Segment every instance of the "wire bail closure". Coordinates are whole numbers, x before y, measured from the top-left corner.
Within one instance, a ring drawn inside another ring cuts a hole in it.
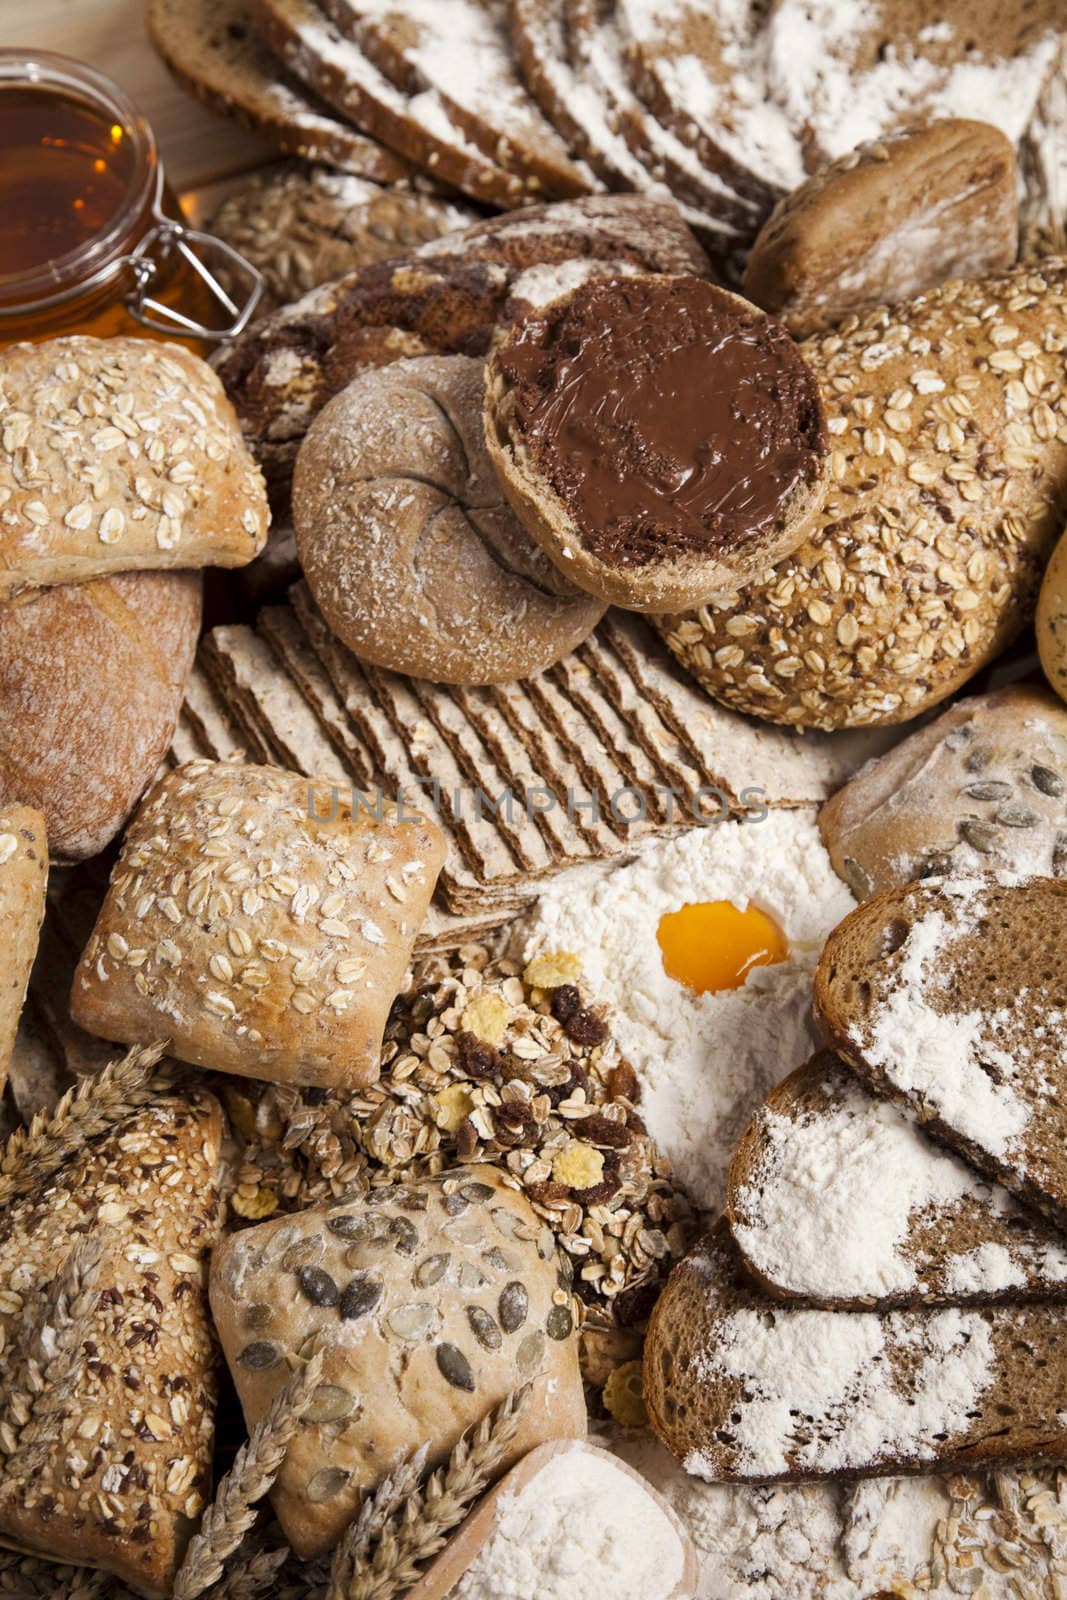
[[[135,281],[125,303],[132,316],[151,331],[172,337],[176,335],[202,340],[223,341],[239,335],[248,325],[262,297],[265,283],[262,274],[232,246],[212,235],[190,228],[162,213],[159,192],[152,210],[155,224],[121,265],[129,269]],[[198,322],[151,296],[150,290],[175,249],[204,283],[215,303],[223,308],[229,320],[220,327]],[[219,267],[227,267],[237,275],[237,300],[231,297],[216,274]],[[212,256],[217,257],[213,271]]]

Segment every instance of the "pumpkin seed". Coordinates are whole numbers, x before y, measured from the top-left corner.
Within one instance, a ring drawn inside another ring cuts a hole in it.
[[[412,1256],[419,1245],[419,1233],[413,1223],[406,1217],[397,1217],[392,1220],[391,1231],[394,1244],[398,1253],[404,1256]]]
[[[343,1239],[353,1241],[360,1239],[368,1232],[370,1224],[366,1218],[358,1214],[346,1213],[327,1219],[327,1227],[337,1236]]]
[[[247,1345],[237,1358],[242,1366],[254,1371],[266,1370],[276,1365],[281,1357],[278,1347],[272,1343],[264,1341],[257,1341]]]
[[[469,1291],[476,1290],[484,1286],[488,1281],[486,1277],[477,1266],[469,1262],[463,1262],[460,1266],[458,1276],[458,1283],[461,1289]]]
[[[321,1233],[317,1233],[293,1244],[281,1258],[280,1265],[285,1271],[296,1271],[301,1265],[310,1263],[320,1258],[324,1252],[324,1240]]]
[[[390,1185],[370,1190],[366,1196],[364,1203],[370,1206],[375,1206],[387,1203],[394,1203],[404,1192],[401,1186],[395,1185]]]
[[[435,1332],[439,1323],[439,1314],[434,1306],[426,1302],[414,1302],[400,1306],[390,1313],[387,1319],[387,1326],[397,1337],[409,1342],[419,1342]]]
[[[963,840],[979,853],[990,854],[995,852],[999,835],[991,823],[977,818],[968,817],[961,820],[958,825],[958,831]]]
[[[454,1218],[460,1216],[468,1207],[471,1201],[461,1192],[456,1192],[443,1196],[443,1208],[448,1216]]]
[[[472,1181],[463,1185],[459,1192],[471,1203],[480,1204],[492,1199],[496,1191],[491,1186],[479,1181]]]
[[[355,1320],[373,1311],[380,1301],[384,1292],[384,1283],[380,1278],[364,1274],[357,1274],[349,1283],[340,1296],[339,1310],[342,1320]]]
[[[546,1320],[546,1330],[550,1338],[559,1341],[564,1340],[570,1336],[573,1328],[573,1316],[569,1308],[565,1306],[553,1306]]]
[[[476,1305],[468,1305],[467,1316],[473,1333],[479,1344],[488,1351],[500,1350],[502,1343],[502,1336],[500,1328],[490,1313]]]
[[[1000,780],[984,780],[966,785],[961,792],[965,795],[982,802],[996,801],[1010,797],[1013,791],[1011,784]]]
[[[525,1322],[528,1316],[529,1304],[528,1292],[524,1284],[518,1281],[512,1281],[507,1284],[501,1292],[498,1304],[498,1314],[500,1323],[505,1332],[509,1334],[515,1333]]]
[[[426,1257],[417,1267],[413,1279],[418,1287],[429,1287],[439,1282],[444,1276],[447,1271],[451,1258],[450,1253],[440,1253]]]
[[[509,1258],[499,1247],[494,1246],[487,1251],[483,1253],[483,1258],[495,1271],[506,1271],[510,1269],[512,1264]]]
[[[473,1371],[467,1358],[457,1347],[449,1343],[442,1343],[437,1346],[436,1355],[438,1369],[449,1384],[459,1389],[473,1393],[476,1387]]]
[[[1046,766],[1036,763],[1031,769],[1031,778],[1034,785],[1039,791],[1050,797],[1059,798],[1064,794],[1065,786],[1064,781],[1057,772]]]
[[[527,1334],[519,1344],[516,1356],[517,1368],[525,1375],[540,1368],[544,1359],[545,1347],[544,1335],[538,1330]]]
[[[995,814],[994,820],[1004,826],[1016,829],[1029,829],[1036,826],[1039,821],[1037,814],[1031,810],[1021,805],[1006,805],[1000,807]]]
[[[273,1319],[275,1308],[267,1304],[257,1303],[249,1306],[244,1311],[242,1320],[246,1328],[252,1331],[261,1331],[268,1326]]]
[[[869,874],[856,859],[847,855],[842,862],[842,878],[858,900],[863,900],[869,897],[873,891],[873,884]]]
[[[428,1202],[428,1196],[424,1191],[416,1190],[408,1190],[398,1203],[403,1210],[414,1213],[422,1213],[427,1210]]]
[[[306,1498],[312,1503],[318,1504],[333,1498],[347,1485],[351,1476],[350,1472],[336,1467],[329,1467],[320,1470],[309,1481],[305,1489]]]
[[[336,1282],[328,1272],[318,1267],[305,1266],[300,1268],[297,1274],[298,1283],[303,1294],[312,1304],[322,1307],[332,1307],[338,1304],[340,1297],[340,1291]]]
[[[305,1420],[314,1424],[321,1424],[341,1420],[350,1415],[355,1407],[355,1397],[347,1390],[339,1385],[324,1383],[316,1388],[309,1407],[305,1414]]]

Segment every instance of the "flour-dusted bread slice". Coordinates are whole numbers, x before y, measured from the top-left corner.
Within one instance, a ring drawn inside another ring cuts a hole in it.
[[[252,0],[146,0],[145,21],[149,37],[177,81],[215,111],[234,117],[282,151],[384,184],[405,178],[412,170],[402,158],[331,114],[328,107],[305,92],[299,82],[290,76],[257,36]]]
[[[800,346],[824,396],[832,445],[830,486],[814,529],[795,553],[731,595],[690,615],[663,619],[662,630],[670,648],[712,695],[739,710],[790,725],[825,729],[901,722],[947,698],[1019,633],[1031,612],[1044,563],[1059,531],[1067,495],[1067,263],[1055,257],[997,278],[953,281],[909,303],[877,310]]]
[[[521,1383],[534,1383],[514,1441],[501,1465],[508,1466],[545,1439],[584,1437],[586,1421],[570,1295],[562,1286],[553,1235],[496,1167],[453,1168],[434,1178],[383,1187],[365,1195],[275,1220],[227,1239],[213,1261],[210,1303],[249,1426],[260,1420],[313,1337],[321,1337],[327,1350],[322,1383],[301,1430],[290,1446],[272,1498],[286,1536],[299,1555],[312,1556],[332,1548],[358,1507],[363,1491],[373,1488],[407,1453],[428,1442],[432,1465],[448,1453],[460,1435]]]
[[[265,276],[265,297],[257,309],[257,317],[359,267],[395,256],[474,221],[473,209],[456,200],[397,185],[386,187],[326,166],[310,167],[295,161],[256,172],[228,192],[206,224],[207,229],[233,246]]]
[[[117,833],[164,758],[175,729],[200,630],[201,574],[139,572],[36,591],[0,606],[0,805],[16,802],[37,808],[45,817],[50,855],[57,861],[80,861],[101,851]]]
[[[953,277],[978,278],[1007,270],[1015,262],[1018,245],[1018,181],[1014,148],[1006,136],[988,122],[943,120],[863,145],[830,164],[779,202],[760,232],[747,259],[743,280],[745,295],[776,316],[799,338],[832,327],[853,311],[912,298]]]
[[[1025,1212],[1004,1189],[928,1138],[913,1118],[873,1092],[828,1051],[815,1057],[771,1092],[742,1139],[730,1169],[727,1206],[731,1230],[747,1266],[770,1293],[828,1306],[988,1303],[1003,1300],[1067,1298],[1067,1244],[1050,1225]]]
[[[48,871],[48,848],[43,815],[29,806],[0,806],[0,926],[4,931],[0,969],[0,1093],[6,1080],[45,909],[45,896]]]
[[[0,1535],[53,1560],[102,1568],[148,1596],[166,1594],[210,1494],[218,1364],[208,1308],[206,1265],[218,1235],[219,1195],[216,1173],[222,1136],[222,1110],[210,1094],[166,1095],[83,1147],[53,1176],[0,1211],[0,1326],[4,1335],[5,1457],[0,1485]],[[73,1249],[96,1242],[103,1248],[85,1324],[75,1329],[79,1356],[69,1393],[46,1386],[37,1399],[26,1358],[57,1353],[55,1285]],[[29,1468],[27,1423],[34,1427],[46,1417],[45,1450]]]
[[[964,699],[863,768],[820,809],[819,827],[835,868],[858,898],[923,877],[1007,871],[1025,876],[1058,877],[1067,871],[1067,709],[1051,692],[1037,685],[1021,684]]]
[[[355,380],[318,415],[301,448],[294,480],[293,509],[299,558],[311,590],[329,625],[359,659],[420,678],[464,685],[519,679],[547,668],[580,644],[600,620],[605,606],[568,582],[523,528],[507,503],[486,452],[483,418],[483,362],[454,354],[398,363]]]
[[[283,1082],[357,1085],[377,1078],[382,1034],[443,860],[444,840],[435,823],[379,794],[362,795],[276,768],[202,760],[176,767],[154,785],[127,831],[103,906],[74,978],[70,1011],[80,1026],[103,1038],[128,1042],[166,1037],[176,1058],[224,1072]]]
[[[539,197],[537,189],[486,156],[464,133],[435,89],[409,96],[390,83],[358,45],[342,33],[314,0],[254,0],[256,24],[262,39],[305,88],[328,103],[334,111],[408,161],[477,200],[507,208]]]
[[[604,1552],[609,1551],[614,1570],[625,1572],[632,1593],[644,1600],[694,1600],[700,1576],[697,1552],[682,1519],[645,1478],[614,1455],[583,1440],[564,1440],[539,1445],[505,1475],[481,1501],[414,1587],[406,1600],[497,1600],[517,1580],[536,1596],[583,1595],[591,1592],[603,1572]],[[594,1506],[595,1534],[586,1524]]]
[[[763,1482],[979,1468],[1013,1463],[1062,1460],[1067,1452],[1067,1423],[1062,1404],[1062,1375],[1067,1357],[1067,1315],[1061,1305],[925,1308],[879,1312],[814,1309],[784,1304],[767,1296],[745,1272],[726,1225],[722,1222],[674,1270],[651,1318],[644,1354],[644,1396],[652,1428],[691,1475],[714,1481]]]
[[[355,40],[379,70],[402,91],[412,95],[434,90],[460,129],[491,160],[523,179],[536,192],[562,199],[590,191],[593,175],[574,164],[564,140],[524,89],[513,60],[508,29],[507,0],[436,0],[428,7],[420,0],[324,0],[324,7],[343,34]]]
[[[826,491],[827,444],[819,389],[784,328],[735,295],[695,277],[645,275],[584,282],[500,333],[486,371],[486,436],[491,458],[520,519],[561,571],[592,594],[633,610],[664,611],[703,601],[795,549],[816,516]]]
[[[1067,1223],[1067,1173],[1063,1165],[1067,1129],[1067,989],[1063,969],[1067,921],[1067,880],[1014,878],[999,873],[994,877],[930,879],[876,895],[853,911],[829,937],[817,968],[814,991],[816,1017],[833,1048],[880,1092],[900,1101],[935,1135],[1062,1227]]]
[[[4,401],[0,434],[0,602],[24,590],[134,570],[245,565],[263,548],[269,519],[263,481],[240,436],[236,417],[217,377],[205,363],[182,347],[134,338],[98,339],[74,336],[0,350],[0,393]]]

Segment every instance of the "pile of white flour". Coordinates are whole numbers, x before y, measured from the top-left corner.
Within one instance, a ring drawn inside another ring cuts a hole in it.
[[[525,959],[541,951],[572,951],[581,961],[583,986],[593,999],[610,1006],[612,1034],[641,1081],[641,1112],[654,1139],[671,1160],[680,1183],[696,1203],[712,1212],[722,1209],[726,1171],[738,1139],[768,1090],[810,1056],[815,1044],[810,1022],[812,972],[828,932],[854,907],[853,896],[835,875],[816,827],[814,810],[772,812],[762,821],[721,823],[652,845],[639,858],[579,887],[574,878],[544,894],[526,924]],[[789,954],[785,962],[752,970],[743,988],[699,996],[666,974],[656,934],[661,917],[691,902],[729,901],[742,910],[750,904],[774,917],[786,936]]]

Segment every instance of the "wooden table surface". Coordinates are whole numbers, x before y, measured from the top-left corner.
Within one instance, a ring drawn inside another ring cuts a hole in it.
[[[175,84],[146,37],[141,0],[0,0],[0,46],[49,49],[84,60],[110,76],[134,99],[156,132],[170,182],[181,193],[198,190],[275,158],[275,152],[231,121],[212,114]]]

